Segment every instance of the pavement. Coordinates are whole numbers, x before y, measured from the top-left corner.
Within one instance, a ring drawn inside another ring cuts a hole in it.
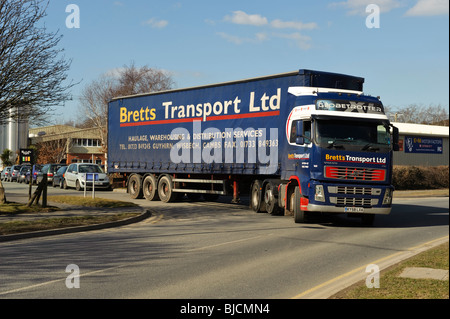
[[[48,206],[54,206],[60,208],[60,210],[51,212],[31,213],[25,213],[14,215],[0,215],[0,223],[14,221],[29,221],[48,217],[54,218],[69,217],[88,216],[111,215],[122,213],[139,213],[139,215],[125,219],[117,221],[93,225],[79,226],[57,229],[30,232],[7,235],[0,235],[0,242],[39,237],[64,234],[87,231],[118,227],[139,222],[150,217],[155,214],[150,210],[139,207],[100,208],[96,207],[90,207],[76,206],[59,203],[47,202]],[[22,196],[14,196],[14,194],[7,194],[7,199],[9,202],[26,203],[28,199]]]
[[[119,221],[93,225],[73,227],[43,231],[30,232],[24,233],[0,236],[0,242],[47,236],[102,229],[122,226],[138,222],[156,215],[155,212],[139,207],[99,208],[75,207],[59,203],[55,203],[49,202],[47,205],[61,207],[60,211],[45,213],[34,213],[11,216],[0,215],[0,223],[15,220],[28,220],[39,219],[47,217],[69,217],[105,214],[128,213],[140,212],[138,216]],[[308,299],[324,299],[329,298],[343,289],[364,279],[361,275],[362,271],[355,270],[343,275],[303,293],[295,298]],[[424,251],[435,247],[443,243],[448,242],[449,236],[444,237],[424,244],[402,253],[388,256],[382,260],[377,261],[377,265],[380,266],[380,270],[385,269],[400,262]],[[405,277],[416,278],[439,278],[439,280],[448,280],[448,270],[445,271],[432,269],[409,268],[401,275]],[[449,197],[449,189],[443,190],[394,191],[394,198],[406,198],[429,197],[441,196],[445,197]],[[26,198],[7,195],[8,201],[22,203],[27,203]],[[120,189],[114,191],[124,192]]]

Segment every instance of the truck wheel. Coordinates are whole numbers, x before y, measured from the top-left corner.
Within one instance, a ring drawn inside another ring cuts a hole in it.
[[[173,191],[173,187],[171,178],[168,176],[162,176],[159,181],[158,184],[158,193],[160,200],[167,203],[172,201],[175,199],[176,195]]]
[[[140,175],[136,174],[135,174],[131,176],[128,182],[128,194],[129,192],[131,198],[133,199],[137,199],[142,198],[142,194],[141,179]]]
[[[281,209],[279,208],[277,199],[275,195],[277,190],[276,187],[278,187],[274,184],[270,182],[269,181],[266,185],[264,195],[264,200],[266,207],[266,209],[268,213],[273,215],[277,215],[281,213]]]
[[[298,186],[296,186],[293,193],[291,194],[291,198],[290,207],[293,213],[295,223],[303,223],[307,221],[306,216],[307,213],[305,211],[301,210],[300,203],[301,194]]]
[[[157,183],[156,178],[152,175],[148,175],[144,180],[142,185],[143,193],[144,197],[149,201],[153,201],[159,199],[157,188]]]
[[[262,182],[259,180],[255,180],[252,185],[250,195],[250,205],[252,210],[257,213],[264,212],[265,210],[265,204],[263,200],[262,189]]]

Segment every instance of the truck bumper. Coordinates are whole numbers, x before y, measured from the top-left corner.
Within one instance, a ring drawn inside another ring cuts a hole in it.
[[[361,211],[352,211],[347,207],[339,207],[323,205],[312,204],[308,204],[307,207],[307,211],[312,212],[336,213],[346,213],[369,214],[379,214],[386,215],[390,214],[392,208],[390,207],[378,207],[366,208],[358,209]]]

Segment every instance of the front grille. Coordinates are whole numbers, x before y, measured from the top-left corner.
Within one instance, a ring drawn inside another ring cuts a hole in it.
[[[325,176],[326,178],[346,180],[363,181],[384,181],[386,177],[386,171],[383,169],[358,168],[352,167],[343,167],[329,166],[325,166]]]
[[[342,186],[338,186],[337,189],[337,194],[342,194],[349,195],[347,194],[354,195],[356,194],[361,195],[372,195],[372,188],[358,187],[352,187]]]
[[[337,197],[336,207],[337,206],[341,206],[360,207],[371,207],[372,205],[372,200],[369,198],[359,198],[341,197]]]

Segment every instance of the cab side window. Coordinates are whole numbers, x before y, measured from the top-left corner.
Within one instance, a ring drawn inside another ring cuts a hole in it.
[[[310,144],[311,142],[311,121],[303,121],[303,130],[302,134],[305,139],[305,144]],[[291,124],[290,138],[288,142],[296,144],[295,143],[297,135],[297,123],[301,120],[293,120]]]

